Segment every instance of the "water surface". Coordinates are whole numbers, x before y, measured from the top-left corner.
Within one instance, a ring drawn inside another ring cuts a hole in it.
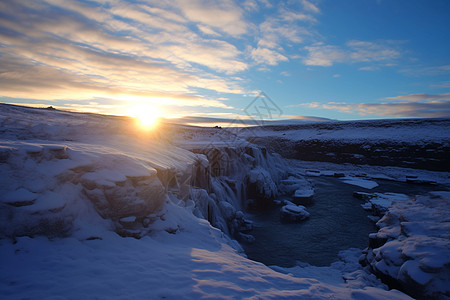
[[[435,186],[416,185],[400,182],[377,180],[379,186],[371,190],[344,183],[339,178],[323,177],[308,177],[315,189],[314,204],[306,208],[311,215],[309,219],[300,223],[287,224],[280,222],[279,215],[280,206],[270,211],[253,214],[249,216],[254,223],[254,228],[251,233],[257,240],[251,244],[242,244],[249,259],[259,261],[267,265],[276,265],[284,267],[293,267],[297,261],[305,262],[317,266],[327,266],[336,261],[339,251],[353,247],[362,249],[367,247],[369,233],[376,232],[375,224],[367,217],[369,213],[360,206],[364,201],[352,197],[353,191],[374,192],[387,192],[402,193],[410,195],[423,194],[429,191],[443,189]]]

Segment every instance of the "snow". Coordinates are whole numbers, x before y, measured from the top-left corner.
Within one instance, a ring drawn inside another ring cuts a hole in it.
[[[0,200],[5,203],[9,204],[22,205],[26,205],[26,203],[35,201],[37,199],[38,195],[38,194],[31,192],[23,187],[16,190],[7,192]]]
[[[306,124],[279,126],[269,126],[258,128],[258,137],[277,137],[294,141],[307,140],[336,140],[343,141],[347,140],[356,141],[383,141],[387,140],[392,141],[406,141],[416,143],[418,142],[423,143],[428,141],[449,143],[449,138],[448,133],[450,129],[450,122],[446,119],[435,119],[427,125],[427,119],[410,119],[406,120],[375,120],[353,121],[339,121],[317,122]],[[246,134],[251,135],[253,131],[242,131],[242,135]]]
[[[154,133],[144,133],[135,128],[133,121],[127,118],[34,109],[0,104],[0,175],[0,295],[7,299],[157,299],[241,298],[246,299],[388,299],[411,299],[407,295],[388,288],[366,270],[355,262],[360,250],[342,254],[342,260],[326,269],[301,265],[291,269],[271,268],[246,258],[232,233],[251,239],[247,232],[252,225],[245,218],[242,202],[251,186],[254,197],[272,201],[278,195],[277,183],[289,177],[281,171],[287,166],[279,156],[269,155],[265,149],[252,145],[235,135],[217,130],[166,126]],[[415,226],[414,220],[442,221],[449,211],[432,209],[427,198],[417,198],[418,204],[427,207],[401,219],[384,217],[379,223],[381,228],[376,238],[405,236],[404,243],[394,245],[418,263],[405,265],[399,275],[424,283],[428,278],[417,270],[443,272],[448,264],[446,228]],[[227,167],[223,174],[212,176],[210,168],[214,153],[225,155]],[[284,191],[293,194],[296,190],[308,188],[307,180],[296,174],[289,182],[285,182]],[[288,203],[285,210],[307,215],[303,207]],[[433,277],[429,284],[445,285],[445,281]],[[421,236],[426,232],[438,232],[431,237]],[[431,196],[442,200],[443,192]],[[387,249],[379,255],[392,256]],[[246,154],[239,157],[232,149]],[[191,179],[196,185],[190,187]]]
[[[393,202],[384,216],[376,225],[381,229],[375,234],[371,235],[372,247],[367,248],[364,260],[376,274],[382,274],[418,298],[428,298],[443,299],[450,294],[450,242],[450,227],[449,223],[450,209],[450,191],[438,191],[418,196],[412,199],[397,201]]]
[[[282,207],[280,211],[280,217],[281,221],[286,222],[298,222],[306,219],[310,216],[309,212],[307,212],[305,207],[301,205],[296,205],[287,201],[286,200],[287,204]]]
[[[404,294],[379,288],[347,288],[343,281],[327,283],[300,274],[297,276],[276,271],[256,262],[249,260],[235,252],[231,247],[224,243],[219,231],[202,222],[195,226],[195,240],[191,232],[182,232],[175,235],[164,233],[138,240],[131,238],[121,238],[113,235],[98,239],[82,241],[72,238],[50,241],[44,238],[19,238],[16,244],[6,243],[1,245],[3,258],[6,263],[0,266],[0,293],[8,299],[17,298],[43,299],[47,298],[90,299],[121,299],[125,298],[140,299],[196,299],[203,298],[226,299],[234,298],[253,299],[297,299],[301,298],[316,299],[330,298],[341,299],[358,299],[354,295],[374,299],[411,299]]]
[[[130,223],[134,223],[136,221],[136,217],[135,216],[131,216],[129,217],[122,218],[121,217],[120,222]]]
[[[296,198],[305,198],[312,197],[314,195],[314,191],[311,187],[310,189],[299,189],[295,191],[294,196]]]
[[[378,183],[374,181],[363,179],[355,177],[354,177],[347,176],[340,179],[345,183],[361,187],[368,189],[372,189],[378,186]]]
[[[280,180],[278,188],[280,192],[285,195],[292,196],[298,195],[298,197],[309,197],[313,196],[314,191],[309,181],[304,177],[298,174],[293,175],[291,174],[288,178]]]
[[[358,192],[354,192],[354,197],[362,199],[368,201],[361,206],[367,210],[371,210],[374,215],[379,216],[383,216],[387,212],[389,208],[394,202],[403,201],[407,201],[411,199],[411,197],[404,194],[386,192],[388,193],[372,193]]]
[[[441,172],[407,168],[387,166],[357,165],[351,164],[338,164],[326,162],[304,161],[293,159],[288,159],[289,163],[299,174],[306,175],[309,169],[315,169],[320,172],[321,176],[334,176],[342,174],[349,177],[355,178],[365,178],[365,180],[378,179],[406,182],[407,176],[416,176],[421,179],[443,185],[450,186],[450,172]]]

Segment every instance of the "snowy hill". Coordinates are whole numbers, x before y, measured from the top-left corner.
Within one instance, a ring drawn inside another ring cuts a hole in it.
[[[321,161],[325,162],[363,164],[387,166],[394,166],[441,171],[450,171],[450,119],[406,119],[402,120],[335,121],[317,122],[304,124],[256,127],[241,130],[241,135],[255,143],[263,145],[287,158],[293,158],[308,161]]]
[[[273,201],[279,192],[279,181],[287,177],[287,165],[281,158],[230,133],[217,129],[198,129],[166,124],[154,133],[144,133],[135,128],[133,119],[28,108],[0,104],[0,247],[0,293],[3,299],[41,299],[45,298],[86,299],[193,299],[204,298],[227,299],[233,298],[254,299],[324,299],[411,299],[406,294],[390,289],[357,262],[360,250],[342,252],[340,260],[329,267],[271,268],[246,258],[236,239],[249,239],[248,230],[251,225],[245,218],[245,206],[262,207]]]

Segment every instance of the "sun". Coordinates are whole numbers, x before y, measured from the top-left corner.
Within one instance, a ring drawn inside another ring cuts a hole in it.
[[[160,120],[162,116],[161,112],[156,106],[146,105],[139,105],[131,107],[127,110],[127,114],[137,120],[139,125],[144,129],[152,129],[156,127]]]

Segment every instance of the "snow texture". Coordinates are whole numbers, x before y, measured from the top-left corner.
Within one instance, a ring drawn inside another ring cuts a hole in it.
[[[450,192],[444,191],[431,192],[427,195],[417,196],[413,199],[393,202],[384,216],[376,225],[380,228],[377,233],[370,236],[370,247],[365,251],[365,255],[362,259],[363,263],[368,264],[374,273],[382,277],[386,283],[392,286],[400,287],[414,297],[425,299],[444,299],[450,295]]]
[[[292,203],[290,203],[283,206],[280,211],[280,218],[282,222],[298,222],[306,219],[310,216],[309,212],[307,212],[305,207],[301,205],[296,205]]]
[[[269,155],[265,149],[245,142],[232,133],[224,133],[218,129],[205,134],[204,130],[180,126],[162,125],[156,132],[146,133],[138,130],[130,118],[64,112],[55,110],[36,109],[0,104],[0,258],[0,295],[6,299],[196,299],[203,298],[226,299],[234,298],[249,299],[388,299],[410,299],[406,294],[393,290],[389,290],[364,269],[345,259],[332,267],[333,275],[305,265],[289,270],[273,269],[245,257],[239,244],[230,237],[235,235],[250,238],[247,233],[252,226],[245,218],[243,200],[252,195],[254,201],[272,202],[278,193],[277,184],[289,176],[282,171],[287,166],[279,156]],[[425,266],[427,275],[431,269],[441,273],[447,261],[426,256],[412,239],[402,247],[409,256],[417,258],[402,269],[402,277],[428,282],[415,266]],[[443,241],[427,247],[437,253],[446,245]],[[417,232],[419,227],[405,224],[403,230]],[[429,281],[437,286],[445,283],[440,278]],[[422,231],[443,231],[432,227],[423,227]],[[292,192],[301,188],[286,184]],[[294,185],[305,182],[298,176]],[[345,280],[338,280],[340,273]]]

